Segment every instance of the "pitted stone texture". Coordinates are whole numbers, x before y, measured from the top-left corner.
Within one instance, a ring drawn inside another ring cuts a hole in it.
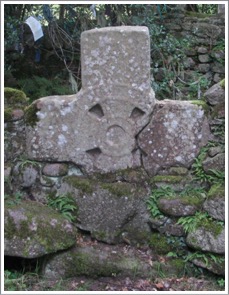
[[[140,134],[138,139],[138,143],[143,153],[143,165],[150,175],[155,175],[159,169],[174,166],[183,166],[188,168],[193,162],[199,152],[201,147],[208,143],[210,131],[207,119],[202,108],[187,101],[173,101],[165,100],[156,103],[151,121]]]
[[[11,256],[29,258],[36,258],[50,253],[54,253],[60,250],[68,249],[75,244],[77,231],[70,222],[54,210],[37,202],[25,201],[15,205],[5,205],[4,224],[4,254]]]
[[[136,136],[148,122],[154,106],[155,100],[154,92],[150,86],[150,71],[149,38],[148,28],[143,27],[117,27],[90,31],[82,33],[82,75],[83,89],[75,96],[55,96],[42,98],[34,102],[37,119],[36,126],[27,126],[27,157],[41,161],[67,161],[81,166],[88,173],[113,171],[130,167],[137,167],[141,165],[139,152],[136,142]],[[102,79],[97,81],[98,72]],[[132,44],[133,40],[136,45]]]
[[[90,179],[74,176],[68,176],[63,179],[61,187],[58,191],[58,194],[63,194],[70,193],[75,199],[78,206],[78,220],[77,227],[83,230],[90,232],[91,236],[100,241],[112,244],[125,242],[126,239],[132,242],[137,242],[144,243],[147,239],[150,233],[150,228],[148,224],[149,217],[149,213],[146,207],[146,201],[150,193],[149,187],[144,187],[141,185],[135,183],[121,182],[104,183],[97,180]]]
[[[82,84],[83,88],[93,87],[97,86],[102,87],[115,84],[128,85],[129,88],[139,89],[144,92],[148,93],[150,90],[150,45],[149,32],[147,27],[129,26],[124,26],[120,27],[111,27],[99,29],[95,29],[88,31],[82,33],[81,40],[82,70]]]

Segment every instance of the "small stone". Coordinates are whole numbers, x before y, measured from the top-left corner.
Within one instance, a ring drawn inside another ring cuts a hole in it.
[[[197,210],[198,210],[198,206],[192,204],[184,203],[182,199],[180,198],[172,199],[160,198],[157,203],[159,210],[165,214],[172,216],[178,217],[185,216],[194,215]]]
[[[203,54],[207,53],[208,51],[209,50],[205,47],[201,46],[202,47],[198,47],[197,52]]]
[[[206,63],[210,61],[210,56],[207,54],[202,54],[204,55],[199,55],[198,58],[201,63]]]
[[[44,175],[54,177],[63,176],[67,174],[68,172],[68,165],[66,164],[59,163],[56,163],[52,164],[46,164],[43,169],[42,172]]]
[[[199,72],[203,73],[207,73],[210,69],[210,65],[206,63],[202,63],[204,64],[199,64],[198,67]]]
[[[212,105],[216,105],[225,101],[225,89],[220,85],[220,81],[219,83],[215,84],[207,90],[204,94],[204,96],[208,102]]]
[[[225,71],[225,65],[218,62],[214,62],[211,67],[211,70],[216,73],[223,73],[224,75]]]
[[[208,153],[209,156],[212,157],[213,157],[218,154],[222,152],[222,148],[219,146],[215,146],[217,147],[213,147],[209,148]]]

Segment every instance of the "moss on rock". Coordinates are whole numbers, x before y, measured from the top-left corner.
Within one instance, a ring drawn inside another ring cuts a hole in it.
[[[209,107],[205,101],[201,100],[193,100],[192,99],[191,104],[196,105],[200,107],[204,110],[206,116],[209,112]]]
[[[225,79],[224,79],[222,80],[221,80],[219,84],[220,84],[221,87],[225,89]]]
[[[79,176],[71,175],[72,176],[68,176],[64,177],[64,181],[65,181],[70,185],[75,188],[80,190],[84,193],[92,194],[93,192],[93,186],[95,185],[95,181],[90,179],[84,178]]]
[[[37,117],[37,113],[39,110],[36,105],[36,103],[32,103],[31,105],[25,108],[25,124],[29,126],[34,127],[39,120],[38,115]]]
[[[149,244],[152,249],[158,254],[166,254],[171,251],[173,250],[172,246],[168,244],[166,237],[158,233],[153,233],[150,238]]]
[[[50,208],[41,204],[29,201],[25,201],[15,205],[5,205],[5,226],[4,230],[5,238],[5,255],[25,257],[26,258],[33,258],[37,257],[60,250],[66,249],[74,245],[76,237],[76,230],[61,214]]]
[[[153,184],[159,182],[163,182],[172,184],[175,183],[180,183],[184,178],[183,176],[167,175],[157,175],[152,178],[151,179],[151,184]]]
[[[4,89],[4,93],[5,105],[15,107],[23,107],[27,105],[28,101],[28,100],[24,92],[20,90],[8,87],[5,87]]]
[[[208,198],[212,199],[220,197],[224,197],[225,195],[225,187],[221,184],[215,184],[211,186],[210,190],[209,190],[207,195],[208,197]]]
[[[102,183],[100,184],[103,189],[107,190],[111,193],[119,197],[126,196],[130,196],[133,192],[133,185],[130,184],[125,182],[116,182],[114,183]]]

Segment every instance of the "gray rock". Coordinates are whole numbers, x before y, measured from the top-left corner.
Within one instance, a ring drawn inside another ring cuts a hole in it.
[[[35,202],[26,201],[13,206],[5,205],[4,220],[4,254],[10,256],[29,258],[33,258],[40,257],[47,254],[57,252],[57,251],[67,249],[76,243],[76,230],[68,220],[67,220],[60,214],[46,206]]]
[[[199,72],[203,73],[207,73],[210,69],[210,65],[207,63],[202,63],[204,64],[199,64],[198,67]]]
[[[225,169],[225,153],[220,153],[215,156],[211,158],[207,158],[207,159],[203,161],[202,165],[205,172],[212,172],[209,170],[217,170],[224,171]]]
[[[222,152],[222,148],[219,146],[215,146],[217,147],[213,147],[209,148],[208,153],[209,156],[212,157],[213,157]]]
[[[53,163],[51,164],[46,164],[43,168],[42,173],[47,176],[51,176],[55,177],[62,176],[66,175],[68,172],[68,166],[67,164],[59,163]]]
[[[211,105],[216,105],[221,103],[225,101],[225,89],[220,85],[220,81],[219,83],[215,84],[204,93],[204,96]]]
[[[78,218],[79,222],[77,225],[80,229],[89,231],[93,237],[100,241],[108,243],[118,243],[123,242],[123,234],[129,240],[134,243],[136,242],[145,243],[147,239],[150,229],[148,224],[149,216],[146,206],[146,201],[150,193],[149,188],[145,188],[142,184],[130,183],[118,181],[113,183],[101,182],[101,181],[74,176],[68,176],[63,179],[62,187],[58,191],[59,194],[70,192],[74,197],[79,208],[78,213]],[[104,175],[104,179],[106,179],[106,175]]]
[[[224,74],[225,72],[225,65],[219,62],[214,62],[211,67],[211,70],[216,73],[219,73]]]
[[[225,263],[224,261],[220,262],[215,262],[214,260],[210,259],[209,258],[207,263],[206,261],[200,259],[196,259],[192,260],[192,264],[193,262],[196,266],[204,268],[218,275],[225,275]],[[223,257],[222,258],[223,260]]]
[[[225,231],[223,227],[219,234],[215,232],[214,233],[214,228],[209,229],[203,228],[205,227],[201,227],[189,233],[188,234],[186,238],[186,243],[191,247],[197,250],[213,252],[214,253],[220,254],[224,254],[225,252]]]
[[[170,235],[177,236],[179,237],[184,236],[185,232],[184,234],[183,226],[178,224],[177,225],[177,220],[174,220],[170,218],[166,217],[161,217],[163,218],[152,218],[149,220],[149,224],[153,230],[155,230],[161,233],[161,234],[165,234]]]
[[[198,47],[197,52],[201,54],[205,54],[209,51],[208,50],[206,47],[202,46],[200,47]]]
[[[179,217],[184,216],[194,215],[197,210],[198,210],[198,206],[196,205],[190,204],[188,203],[181,199],[183,198],[170,199],[164,198],[160,198],[157,203],[159,210],[165,214],[171,216]]]
[[[206,200],[203,205],[203,209],[208,212],[208,214],[212,217],[217,220],[225,221],[225,198],[224,196],[216,198],[207,200]]]
[[[203,55],[199,55],[198,58],[201,63],[206,63],[210,61],[210,56],[207,54],[201,54]]]
[[[207,119],[202,108],[185,101],[173,101],[165,100],[156,103],[151,121],[139,135],[138,139],[138,143],[141,149],[144,153],[142,158],[144,167],[150,175],[155,175],[159,169],[163,167],[180,166],[188,168],[192,163],[199,152],[200,148],[208,142],[210,131]]]
[[[93,277],[111,277],[124,278],[128,277],[133,278],[157,278],[159,269],[168,277],[181,277],[184,271],[185,263],[180,260],[167,259],[165,262],[161,263],[156,260],[152,260],[152,251],[148,250],[146,251],[142,251],[133,247],[124,245],[107,245],[103,243],[94,242],[90,241],[83,241],[73,248],[69,250],[55,255],[49,259],[43,269],[43,276],[48,279],[52,280],[56,280],[72,277],[82,276]]]

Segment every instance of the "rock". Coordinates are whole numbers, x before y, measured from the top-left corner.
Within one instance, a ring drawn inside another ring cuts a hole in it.
[[[196,64],[194,60],[190,57],[189,57],[185,60],[184,61],[184,68],[187,69],[194,69],[194,68]]]
[[[75,244],[76,240],[76,230],[68,220],[67,220],[60,214],[48,207],[32,201],[25,201],[15,205],[5,205],[4,220],[4,243],[5,255],[27,258],[35,258],[43,256],[50,253],[54,253],[60,250],[67,249]]]
[[[219,83],[215,84],[204,93],[204,96],[208,102],[212,105],[216,105],[224,102],[225,100],[225,89],[220,85],[220,81]]]
[[[211,158],[206,158],[208,159],[204,160],[202,164],[203,166],[204,171],[208,173],[212,173],[211,172],[210,170],[214,170],[225,171],[225,153],[220,153],[215,156]]]
[[[208,197],[206,201],[204,202],[203,207],[204,210],[207,211],[210,216],[217,220],[225,221],[225,187],[219,184],[216,184],[212,186],[208,193]]]
[[[204,268],[218,275],[225,275],[225,261],[220,262],[216,262],[212,259],[208,259],[208,262],[205,261],[200,259],[196,259],[192,260],[192,264],[193,262],[196,266]]]
[[[55,177],[62,176],[66,175],[68,172],[68,166],[67,164],[59,163],[54,163],[50,164],[46,164],[43,168],[42,173],[47,176]]]
[[[84,276],[97,278],[100,277],[111,277],[124,278],[128,277],[133,279],[140,278],[157,278],[159,274],[158,270],[162,271],[168,277],[178,277],[182,276],[185,268],[185,262],[180,259],[168,259],[162,263],[156,260],[152,261],[152,252],[148,248],[147,252],[136,249],[130,246],[114,245],[107,245],[103,243],[96,243],[85,241],[87,242],[78,245],[65,252],[59,253],[48,259],[43,269],[43,276],[50,280],[56,280],[72,277]]]
[[[209,51],[208,50],[206,47],[202,46],[200,47],[198,47],[197,52],[201,54],[205,54]]]
[[[188,173],[188,169],[184,167],[172,167],[169,169],[169,173],[173,175],[187,175]]]
[[[198,67],[198,71],[202,73],[207,73],[210,69],[210,65],[207,63],[201,63],[203,64],[199,64]]]
[[[223,227],[222,229],[222,226],[214,224],[214,226],[210,228],[201,227],[189,233],[188,234],[186,238],[186,243],[192,248],[197,249],[195,250],[207,251],[219,254],[224,254],[225,252],[225,231]]]
[[[149,216],[146,206],[146,201],[149,197],[150,189],[140,184],[123,182],[119,181],[114,183],[102,182],[101,181],[74,176],[68,176],[63,179],[61,187],[58,191],[59,194],[70,192],[75,199],[79,209],[78,212],[78,218],[80,222],[76,225],[81,229],[90,232],[93,237],[100,241],[113,244],[123,242],[123,234],[133,243],[146,243],[150,229],[148,224]]]
[[[222,152],[222,148],[220,146],[217,146],[209,148],[208,153],[209,156],[212,157],[213,157]]]
[[[216,73],[220,73],[224,74],[225,72],[225,68],[224,64],[215,61],[212,65],[211,68],[212,71]]]
[[[183,216],[187,216],[194,215],[197,210],[198,210],[199,206],[194,204],[191,204],[191,199],[189,200],[180,198],[169,199],[167,198],[160,198],[157,203],[159,210],[165,214],[171,216],[179,217]],[[189,203],[190,200],[190,204]]]
[[[183,101],[173,101],[165,100],[156,103],[151,121],[139,135],[138,139],[138,143],[143,153],[142,161],[144,167],[150,175],[154,175],[162,168],[174,166],[182,166],[188,168],[193,163],[194,159],[200,151],[200,147],[204,146],[208,141],[210,133],[207,119],[204,114],[204,110],[200,107],[189,102]]]
[[[141,166],[140,155],[136,142],[136,136],[149,121],[155,102],[155,95],[150,84],[150,41],[148,28],[135,26],[122,26],[97,29],[83,32],[81,36],[82,82],[82,89],[76,95],[47,97],[39,99],[29,106],[25,114],[27,141],[27,156],[38,161],[57,161],[70,162],[81,167],[88,175],[96,172],[105,173],[122,169]]]
[[[201,63],[208,63],[210,60],[210,56],[207,54],[201,54],[203,55],[199,55],[198,58]]]
[[[166,217],[161,217],[163,218],[152,218],[149,220],[149,224],[152,229],[155,230],[156,230],[162,234],[177,236],[179,237],[184,236],[184,231],[182,225],[177,224],[177,220],[174,220],[170,218]]]

